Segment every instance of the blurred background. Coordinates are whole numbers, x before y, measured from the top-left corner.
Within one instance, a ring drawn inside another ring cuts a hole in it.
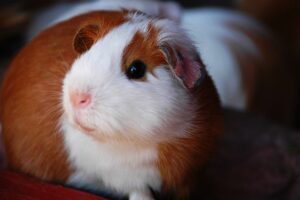
[[[224,8],[235,11],[241,12],[254,18],[268,30],[272,39],[268,47],[260,46],[266,53],[262,55],[273,62],[263,62],[264,67],[263,70],[256,70],[252,78],[246,75],[246,81],[250,82],[247,87],[251,89],[246,92],[251,93],[251,99],[248,94],[248,98],[244,111],[256,113],[264,116],[278,124],[281,124],[294,129],[300,129],[300,1],[296,0],[195,0],[176,0],[183,8],[183,13],[193,8],[204,8],[211,7]],[[33,20],[36,20],[36,14],[58,3],[65,3],[80,2],[77,0],[22,0],[2,0],[0,3],[0,58],[1,72],[3,72],[10,60],[16,53],[26,42],[26,33]],[[258,37],[252,37],[254,41],[258,42]],[[252,62],[248,57],[247,64]],[[246,66],[254,68],[256,66]],[[264,66],[269,65],[269,67]]]

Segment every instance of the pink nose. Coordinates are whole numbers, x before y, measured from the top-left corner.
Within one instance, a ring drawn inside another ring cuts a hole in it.
[[[91,95],[87,93],[81,92],[76,92],[72,93],[70,97],[71,103],[75,108],[86,108],[91,102]]]

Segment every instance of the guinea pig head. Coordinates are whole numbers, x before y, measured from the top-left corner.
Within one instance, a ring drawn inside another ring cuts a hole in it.
[[[193,91],[200,86],[205,74],[205,69],[192,43],[181,28],[173,22],[163,19],[152,19],[140,13],[132,13],[128,12],[124,22],[104,34],[101,30],[101,25],[95,24],[89,24],[81,28],[74,38],[73,46],[78,55],[70,70],[66,75],[63,84],[63,96],[64,120],[70,128],[74,128],[99,139],[108,138],[130,138],[158,140],[168,139],[172,137],[184,136],[186,130],[191,124],[189,123],[193,118],[197,108],[197,104],[193,95]]]

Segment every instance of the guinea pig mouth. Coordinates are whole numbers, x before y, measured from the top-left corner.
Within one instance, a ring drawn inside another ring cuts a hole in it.
[[[84,125],[80,120],[78,114],[75,113],[74,116],[74,122],[77,127],[85,132],[91,132],[95,130],[91,128]]]

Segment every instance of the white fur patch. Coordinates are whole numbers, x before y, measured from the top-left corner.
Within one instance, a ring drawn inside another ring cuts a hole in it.
[[[148,190],[148,186],[159,191],[161,185],[159,172],[155,166],[155,162],[157,158],[157,152],[155,147],[147,148],[140,148],[124,146],[117,144],[100,142],[84,134],[77,129],[71,126],[67,122],[63,122],[64,126],[62,127],[65,134],[65,139],[69,153],[69,158],[75,169],[75,173],[70,177],[69,182],[70,184],[81,187],[98,190],[102,190],[107,189],[114,192],[125,195],[129,195],[131,192]]]
[[[184,137],[192,119],[195,107],[191,102],[191,98],[186,91],[175,79],[170,71],[159,65],[154,71],[154,75],[147,72],[147,81],[141,81],[129,80],[121,70],[122,58],[124,49],[131,41],[136,32],[145,32],[151,20],[137,15],[139,20],[133,19],[115,28],[93,45],[90,49],[75,60],[70,71],[65,78],[63,86],[63,102],[65,114],[61,122],[70,161],[75,171],[69,181],[72,185],[84,186],[96,189],[108,188],[122,194],[131,195],[133,199],[142,193],[147,196],[148,186],[159,191],[161,184],[160,175],[156,165],[158,153],[156,147],[158,143],[164,140],[170,140],[176,137]],[[92,98],[90,106],[77,112],[80,121],[84,126],[94,129],[92,136],[75,127],[73,117],[75,112],[71,105],[69,95],[71,91],[89,92]],[[115,138],[124,138],[129,141],[135,138],[152,145],[139,147],[132,143],[125,145],[111,141],[102,142],[101,138],[102,134]]]

